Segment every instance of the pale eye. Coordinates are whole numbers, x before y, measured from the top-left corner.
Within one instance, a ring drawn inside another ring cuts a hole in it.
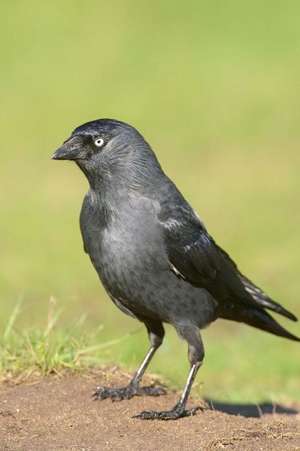
[[[104,144],[104,139],[99,137],[95,139],[94,144],[98,147],[102,147]]]

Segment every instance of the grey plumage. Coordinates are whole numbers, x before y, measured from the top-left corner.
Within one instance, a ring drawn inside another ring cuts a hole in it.
[[[102,119],[81,125],[54,155],[55,159],[74,159],[89,181],[90,189],[84,200],[80,218],[80,224],[85,248],[109,296],[121,310],[145,323],[149,334],[151,348],[145,360],[128,387],[121,389],[98,388],[96,398],[111,397],[121,399],[144,393],[138,384],[152,356],[163,340],[163,323],[170,323],[188,343],[191,371],[184,393],[175,408],[166,412],[143,412],[138,417],[146,419],[172,419],[195,413],[185,408],[191,385],[205,355],[199,331],[219,317],[245,323],[280,336],[299,341],[297,337],[288,332],[267,313],[265,309],[270,309],[292,320],[297,318],[270,298],[239,271],[235,263],[214,241],[201,221],[170,179],[165,175],[152,149],[137,130],[125,123],[108,119]],[[146,394],[161,394],[163,390],[153,388],[143,389]]]

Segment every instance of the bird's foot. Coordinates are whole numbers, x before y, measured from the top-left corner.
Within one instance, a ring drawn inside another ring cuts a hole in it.
[[[144,411],[134,416],[133,418],[136,418],[144,420],[176,420],[180,418],[191,416],[195,415],[197,411],[201,408],[200,407],[196,407],[191,409],[185,409],[184,406],[183,406],[178,403],[172,410],[166,411]]]
[[[161,385],[155,385],[157,386],[152,385],[150,386],[139,387],[137,393],[138,396],[156,396],[154,397],[160,396],[168,394],[167,393],[166,389]]]
[[[130,383],[127,387],[120,388],[98,387],[92,397],[96,400],[103,400],[109,398],[113,401],[119,401],[127,399],[130,399],[135,396],[158,396],[165,395],[167,390],[162,386],[152,386],[140,387]]]

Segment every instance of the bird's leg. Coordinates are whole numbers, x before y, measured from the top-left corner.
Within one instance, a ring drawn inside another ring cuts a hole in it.
[[[161,386],[154,386],[140,387],[141,380],[153,356],[158,348],[162,343],[164,335],[164,330],[162,324],[159,322],[150,321],[144,322],[147,328],[151,346],[142,363],[134,375],[128,386],[119,388],[101,387],[97,387],[96,391],[93,395],[94,399],[98,399],[102,400],[110,397],[114,401],[119,401],[125,399],[129,399],[135,396],[140,396],[144,395],[151,396],[158,396],[166,393],[165,389]]]
[[[188,342],[188,347],[189,351],[188,354],[191,365],[191,367],[184,390],[177,404],[170,411],[144,411],[134,417],[147,420],[151,420],[155,419],[162,420],[174,420],[183,417],[194,415],[199,408],[186,409],[186,405],[195,378],[204,358],[204,349],[201,338],[197,330],[195,330],[194,326],[185,326],[183,327],[177,328],[179,332]]]

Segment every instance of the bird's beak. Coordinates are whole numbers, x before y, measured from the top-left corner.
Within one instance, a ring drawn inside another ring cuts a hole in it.
[[[52,159],[57,160],[76,160],[82,158],[83,154],[82,144],[82,140],[81,138],[77,136],[73,136],[66,141],[64,143],[61,147],[56,150],[52,157]]]

